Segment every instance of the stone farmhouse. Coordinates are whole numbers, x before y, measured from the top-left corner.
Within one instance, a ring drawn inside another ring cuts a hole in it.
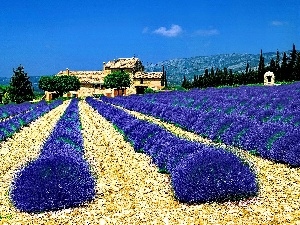
[[[69,75],[73,75],[78,77],[80,81],[81,85],[80,89],[77,91],[72,91],[64,96],[84,97],[91,96],[97,94],[102,94],[109,97],[114,97],[120,95],[143,94],[146,88],[151,88],[154,90],[160,90],[165,87],[166,79],[166,73],[162,67],[162,72],[145,72],[141,61],[135,57],[131,58],[121,58],[107,62],[108,63],[103,62],[103,70],[95,71],[74,71],[67,69],[65,71],[61,71],[55,76]],[[121,90],[111,89],[107,89],[103,87],[104,81],[104,77],[115,71],[123,71],[128,72],[132,81],[132,85],[128,88]],[[46,100],[51,100],[53,95],[50,91],[45,93]]]

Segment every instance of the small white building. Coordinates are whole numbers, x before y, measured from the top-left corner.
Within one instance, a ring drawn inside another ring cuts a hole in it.
[[[269,71],[265,73],[264,76],[264,85],[271,86],[273,86],[275,82],[275,76],[273,72]]]

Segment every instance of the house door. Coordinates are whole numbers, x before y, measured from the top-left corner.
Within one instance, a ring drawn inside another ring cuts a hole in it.
[[[136,94],[144,94],[145,93],[145,89],[148,87],[142,86],[136,86]]]
[[[126,95],[126,89],[122,88],[124,89],[114,89],[114,96],[116,97],[117,96],[121,96]]]

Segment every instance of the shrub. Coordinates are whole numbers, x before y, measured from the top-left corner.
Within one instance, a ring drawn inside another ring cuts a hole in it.
[[[11,198],[15,207],[22,211],[31,212],[40,212],[65,208],[76,206],[85,201],[92,200],[95,194],[94,184],[94,180],[89,170],[88,164],[82,159],[76,158],[76,160],[71,157],[56,155],[51,155],[53,156],[40,157],[28,165],[19,172],[13,182],[11,192]],[[72,152],[68,152],[71,156]]]
[[[181,139],[160,127],[151,125],[147,121],[138,120],[134,117],[127,114],[123,111],[105,103],[87,98],[87,102],[93,106],[99,113],[119,127],[134,146],[136,150],[141,150],[141,152],[148,154],[159,168],[160,172],[171,173],[175,194],[180,201],[189,202],[235,199],[247,197],[256,194],[258,190],[254,174],[246,163],[233,154],[221,149],[217,149],[213,147],[208,147],[203,144],[191,142]]]
[[[149,87],[145,89],[144,93],[155,93],[155,92],[151,87],[150,89]]]
[[[159,152],[166,148],[168,148],[173,145],[172,144],[172,143],[177,141],[178,140],[176,136],[173,135],[169,132],[162,130],[158,132],[155,135],[148,138],[143,147],[144,152],[153,158],[154,162],[156,162],[156,158]]]
[[[82,156],[84,152],[83,141],[80,129],[80,122],[78,108],[78,99],[73,99],[45,143],[38,158],[21,169],[17,174],[12,184],[11,191],[11,199],[16,208],[22,211],[29,212],[39,212],[71,207],[79,205],[87,201],[92,200],[95,195],[95,181],[89,169],[89,166]]]
[[[197,143],[199,144],[189,141],[180,139],[176,142],[173,142],[172,146],[171,146],[160,151],[156,159],[156,164],[157,164],[159,168],[163,169],[169,173],[176,167],[178,163],[182,160],[188,155],[197,151],[203,148],[204,145]]]
[[[93,97],[96,98],[100,98],[104,96],[104,94],[93,94]]]
[[[139,121],[135,127],[134,124],[133,126],[134,122],[128,123],[131,124],[133,129],[129,131],[124,130],[129,140],[132,141],[134,149],[137,151],[141,150],[149,139],[154,136],[156,137],[156,136],[161,130],[161,129],[158,125],[142,122],[144,121]]]
[[[176,198],[181,202],[196,203],[215,201],[237,200],[255,195],[258,191],[258,185],[257,185],[254,173],[250,170],[249,166],[245,164],[234,155],[223,150],[219,149],[215,149],[211,147],[208,147],[189,155],[177,165],[178,166],[171,171],[171,178]]]
[[[299,167],[300,165],[300,145],[299,140],[300,136],[299,132],[291,132],[286,136],[282,138],[275,140],[269,154],[270,154],[273,159],[278,162],[284,163],[288,163],[290,166],[295,167]]]

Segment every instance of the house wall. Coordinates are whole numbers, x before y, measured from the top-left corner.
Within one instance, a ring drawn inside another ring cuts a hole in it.
[[[141,79],[139,78],[137,79],[133,79],[133,83],[130,87],[126,89],[126,95],[135,94],[136,94],[136,90],[135,86],[146,86],[155,90],[159,90],[163,88],[165,86],[161,86],[161,80],[157,78],[153,79],[151,79],[143,78],[143,84],[141,84]],[[78,97],[84,97],[91,96],[94,94],[102,94],[106,95],[107,93],[111,93],[111,97],[114,97],[114,91],[110,89],[96,88],[95,89],[93,84],[81,84],[81,86],[79,90],[77,91],[78,93]]]
[[[157,78],[150,78],[152,79],[147,78],[143,78],[143,81],[141,85],[141,78],[138,78],[133,80],[133,86],[148,86],[148,87],[153,89],[156,90],[162,89],[165,86],[161,86],[161,79]]]

